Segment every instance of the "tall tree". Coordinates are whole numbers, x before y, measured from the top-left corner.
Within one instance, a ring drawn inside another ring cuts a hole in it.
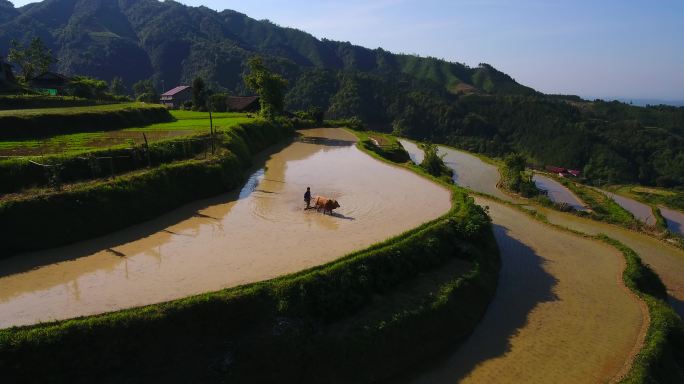
[[[159,96],[157,92],[151,79],[137,81],[133,86],[133,90],[136,97],[136,100],[146,102],[155,103],[159,101]]]
[[[16,41],[12,40],[7,60],[19,66],[22,80],[26,81],[49,70],[50,66],[58,61],[54,57],[51,50],[44,45],[43,41],[38,37],[34,37],[26,48]]]
[[[208,91],[206,84],[201,77],[197,77],[193,80],[192,87],[192,99],[194,108],[198,110],[206,110],[207,105],[207,101]]]
[[[265,66],[262,59],[257,56],[252,58],[247,62],[251,72],[245,76],[245,82],[248,87],[259,94],[261,111],[262,116],[269,118],[279,115],[283,112],[285,91],[288,83],[286,79],[279,75],[274,73]]]
[[[124,95],[126,91],[123,81],[121,77],[115,77],[111,80],[109,88],[110,92],[114,95]]]

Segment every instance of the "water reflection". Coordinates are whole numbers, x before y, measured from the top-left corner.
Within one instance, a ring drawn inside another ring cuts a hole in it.
[[[680,235],[684,236],[684,214],[681,212],[661,206],[659,208],[662,215],[665,219],[669,230]]]

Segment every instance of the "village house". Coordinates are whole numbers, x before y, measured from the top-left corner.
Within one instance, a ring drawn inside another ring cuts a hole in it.
[[[64,93],[71,81],[70,77],[57,73],[48,71],[29,80],[28,85],[37,92],[53,96]]]
[[[177,109],[183,106],[184,103],[191,100],[192,96],[192,88],[189,86],[182,85],[174,88],[162,94],[160,98],[160,103],[168,108],[173,109]]]
[[[234,112],[255,112],[259,111],[260,107],[259,100],[259,96],[238,97],[234,96],[229,96],[226,101],[227,105],[227,110]]]
[[[576,177],[580,177],[581,173],[581,171],[562,167],[550,166],[547,165],[545,169],[551,173],[554,173],[561,177],[566,177],[571,176]]]

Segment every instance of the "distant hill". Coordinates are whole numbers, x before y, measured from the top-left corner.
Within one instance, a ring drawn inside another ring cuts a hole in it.
[[[0,52],[6,52],[11,39],[26,40],[32,36],[40,36],[54,51],[59,59],[58,70],[67,74],[84,74],[107,80],[119,75],[129,85],[136,81],[152,77],[160,87],[162,82],[168,87],[182,83],[188,83],[197,75],[203,75],[213,86],[239,93],[243,91],[241,78],[247,57],[258,54],[277,64],[291,81],[296,81],[305,69],[354,70],[371,73],[401,73],[438,84],[449,90],[455,90],[458,84],[464,84],[479,92],[501,94],[521,93],[530,94],[533,90],[519,84],[508,76],[487,65],[476,68],[436,59],[394,54],[380,49],[372,50],[347,43],[317,39],[309,34],[292,28],[284,28],[267,21],[258,21],[238,12],[228,10],[217,12],[205,7],[190,7],[171,1],[160,2],[155,0],[47,0],[15,9],[7,0],[0,0]]]

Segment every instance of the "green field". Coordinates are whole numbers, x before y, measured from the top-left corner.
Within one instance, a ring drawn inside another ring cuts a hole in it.
[[[73,115],[87,113],[95,113],[117,111],[132,108],[156,108],[160,106],[156,104],[149,104],[137,102],[133,103],[129,103],[111,104],[91,106],[70,107],[62,108],[47,108],[25,109],[20,109],[4,110],[0,111],[0,117],[9,116],[25,117],[32,116],[36,116],[48,114]]]
[[[201,133],[209,133],[209,115],[205,112],[183,111],[170,111],[176,121],[109,131],[99,131],[52,136],[42,139],[11,140],[0,141],[0,156],[28,156],[78,153],[96,149],[126,147],[140,144],[144,142],[143,132],[147,137],[148,141],[152,142],[182,136],[186,136]],[[248,114],[240,113],[227,112],[212,114],[214,126],[220,130],[253,120]],[[119,108],[123,105],[132,105],[130,104],[54,109],[61,112],[67,111],[75,113],[86,111],[103,111],[107,108]],[[26,113],[45,112],[51,109],[37,109],[21,111]],[[0,111],[0,114],[12,112],[17,111]]]

